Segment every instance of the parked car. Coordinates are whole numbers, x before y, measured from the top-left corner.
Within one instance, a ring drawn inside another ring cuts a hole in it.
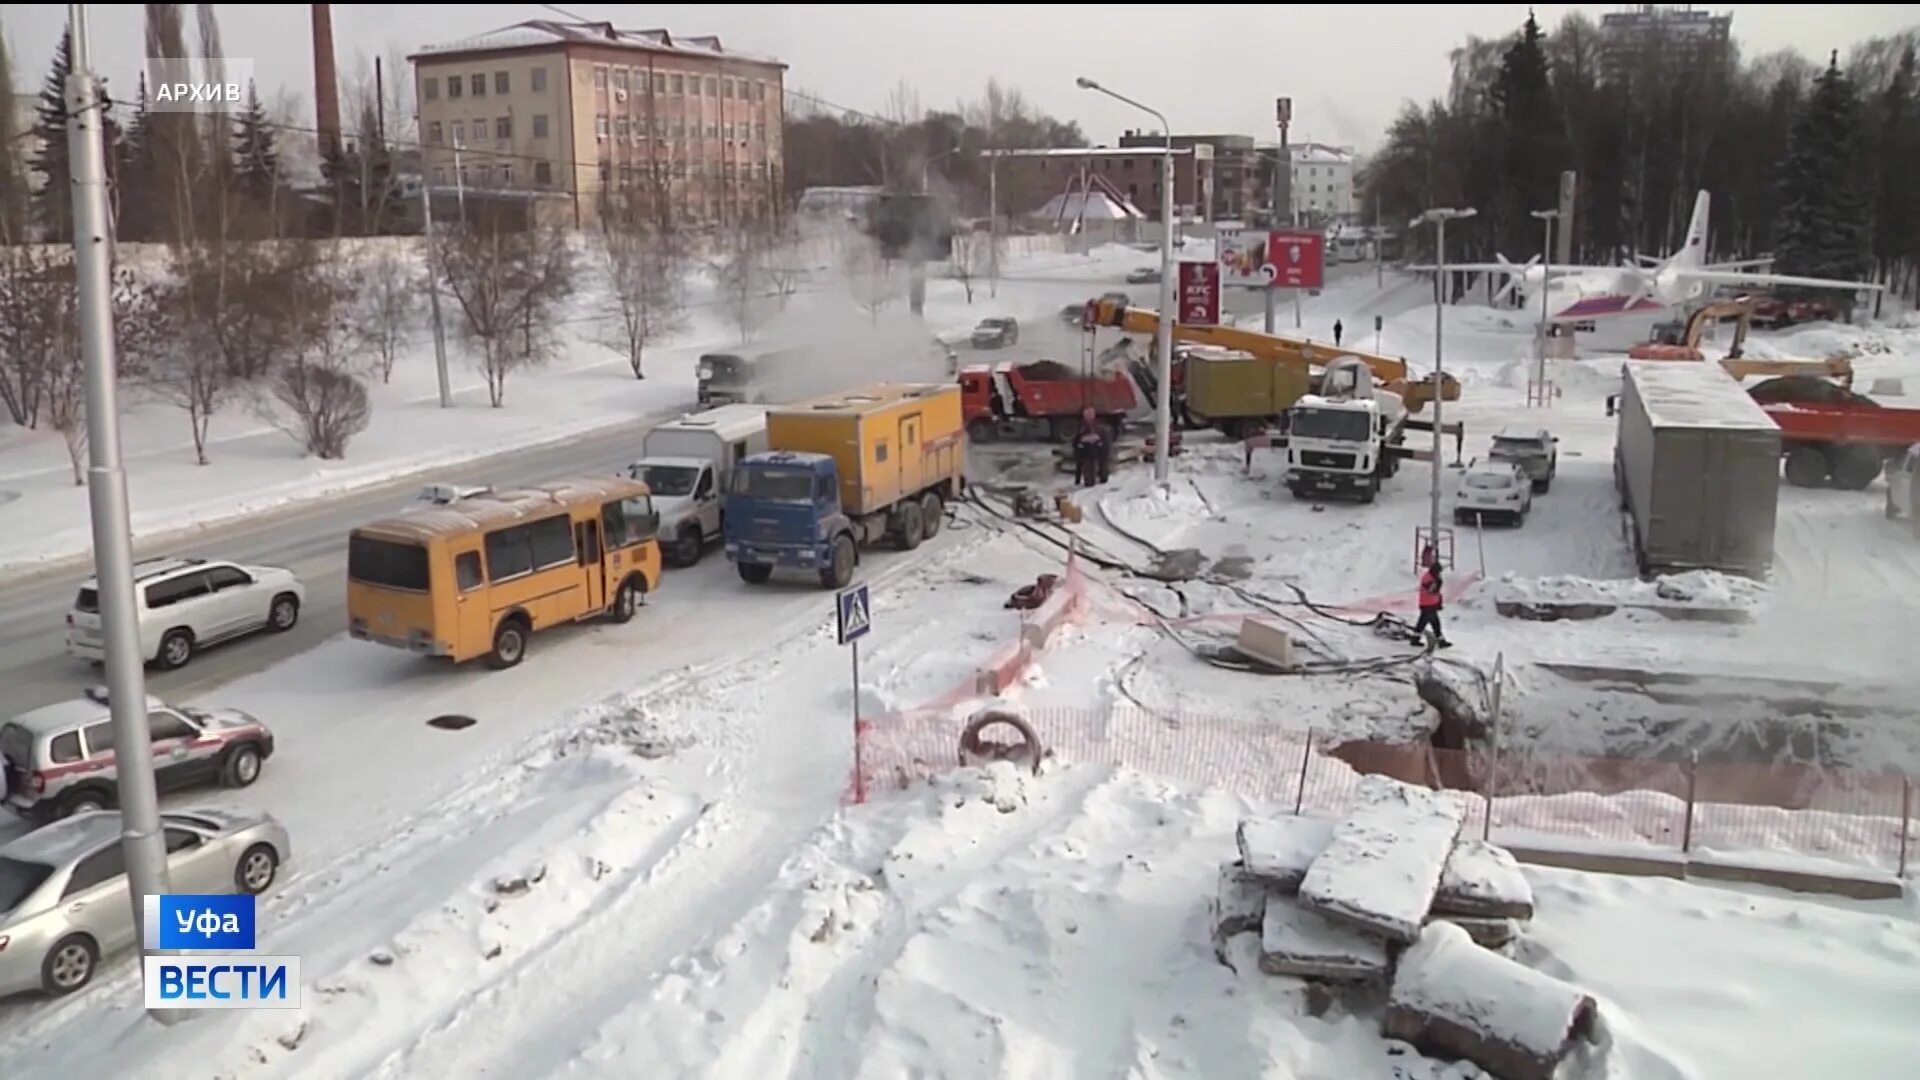
[[[1002,316],[982,319],[973,330],[970,337],[971,345],[976,348],[996,348],[1010,346],[1018,341],[1018,326],[1015,318]]]
[[[102,960],[138,945],[139,933],[128,898],[119,812],[98,810],[43,827],[0,847],[0,997],[39,990],[56,996],[74,993],[93,980]],[[180,894],[261,894],[271,887],[291,855],[287,830],[270,815],[211,810],[161,814],[171,888]]]
[[[1078,326],[1085,319],[1086,305],[1081,303],[1072,303],[1064,306],[1060,312],[1060,318],[1062,322],[1071,325]]]
[[[1161,277],[1158,267],[1141,267],[1130,271],[1126,276],[1125,281],[1129,284],[1158,284]]]
[[[1489,456],[1492,460],[1511,462],[1521,467],[1530,479],[1535,493],[1547,493],[1557,472],[1557,438],[1544,429],[1522,429],[1505,427],[1494,436]]]
[[[0,725],[0,775],[4,775],[5,805],[31,820],[42,821],[115,806],[118,781],[106,688],[92,687],[85,697],[24,712]],[[262,722],[245,712],[177,707],[149,695],[146,710],[157,782],[163,792],[214,783],[237,788],[252,785],[275,748],[274,735]]]
[[[1484,523],[1502,519],[1515,526],[1523,524],[1531,508],[1532,488],[1528,475],[1520,465],[1509,461],[1475,459],[1463,474],[1455,492],[1453,516],[1456,523]]]
[[[304,599],[304,586],[289,570],[199,558],[161,558],[134,564],[140,648],[143,660],[169,670],[182,667],[203,647],[263,630],[286,632],[296,625]],[[96,580],[90,578],[81,586],[67,620],[67,648],[73,655],[98,663],[105,659]]]

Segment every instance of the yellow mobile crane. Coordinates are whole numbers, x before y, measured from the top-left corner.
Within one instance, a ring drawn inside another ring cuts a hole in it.
[[[1328,362],[1343,356],[1357,357],[1368,367],[1376,380],[1384,383],[1406,379],[1408,369],[1404,360],[1347,347],[1226,326],[1201,326],[1176,323],[1173,329],[1173,341],[1210,346],[1248,353],[1258,360],[1323,368]],[[1110,299],[1101,299],[1091,304],[1093,326],[1117,328],[1127,332],[1151,336],[1158,331],[1159,314],[1153,310],[1126,306]]]

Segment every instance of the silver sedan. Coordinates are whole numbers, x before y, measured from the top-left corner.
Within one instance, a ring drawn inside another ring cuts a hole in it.
[[[138,945],[138,931],[128,893],[118,811],[81,813],[33,831],[0,848],[0,997],[37,990],[60,996],[71,993],[91,982],[103,958]],[[172,892],[184,894],[263,893],[272,885],[291,854],[286,829],[273,817],[207,809],[162,814]]]

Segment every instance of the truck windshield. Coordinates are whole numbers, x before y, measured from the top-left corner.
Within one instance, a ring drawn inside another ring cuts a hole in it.
[[[1291,416],[1291,436],[1300,438],[1363,441],[1370,437],[1371,416],[1366,412],[1308,407],[1293,410]]]
[[[749,468],[736,469],[733,476],[732,493],[765,501],[808,503],[812,501],[813,474],[805,470],[786,468]]]
[[[691,495],[698,477],[699,469],[685,466],[647,465],[634,470],[635,478],[641,480],[650,488],[653,495],[670,497]]]

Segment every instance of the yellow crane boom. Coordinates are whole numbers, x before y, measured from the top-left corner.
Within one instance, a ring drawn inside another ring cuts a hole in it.
[[[1176,323],[1173,328],[1174,341],[1242,351],[1264,360],[1320,367],[1339,357],[1352,356],[1364,362],[1378,381],[1387,382],[1406,379],[1409,368],[1404,360],[1328,343],[1280,336],[1235,327],[1187,325]],[[1121,305],[1115,301],[1103,299],[1094,303],[1096,325],[1146,335],[1158,333],[1159,314],[1154,310]]]

